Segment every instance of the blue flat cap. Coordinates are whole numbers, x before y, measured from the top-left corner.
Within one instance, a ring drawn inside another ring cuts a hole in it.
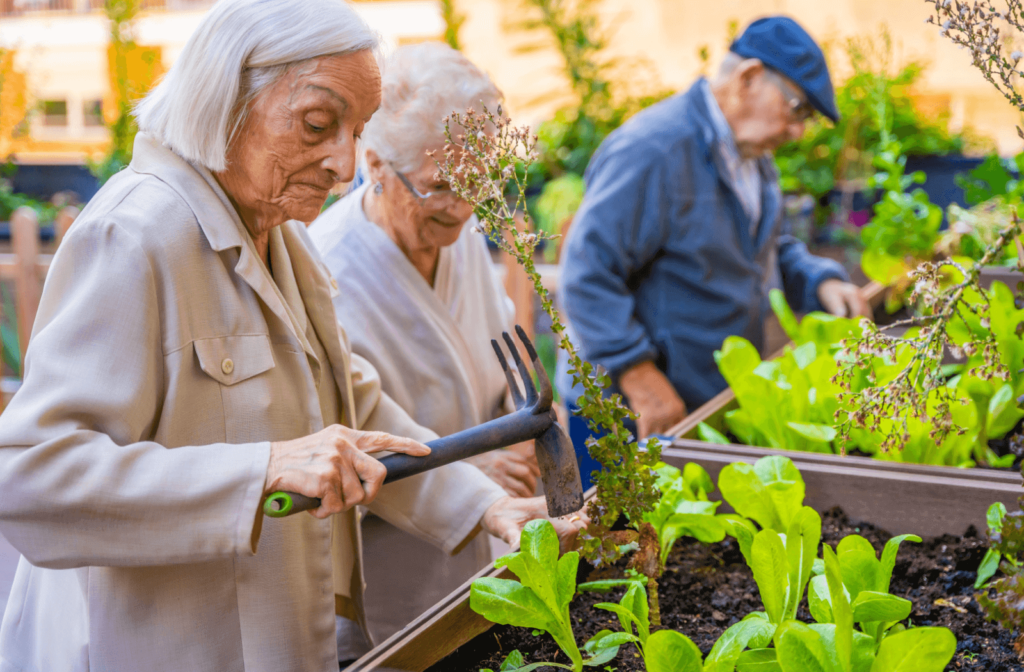
[[[819,112],[836,123],[840,117],[836,104],[834,91],[827,65],[822,50],[806,31],[792,19],[784,16],[775,16],[760,19],[752,23],[730,46],[730,50],[742,57],[759,59],[765,65],[789,78],[804,92],[812,106]]]

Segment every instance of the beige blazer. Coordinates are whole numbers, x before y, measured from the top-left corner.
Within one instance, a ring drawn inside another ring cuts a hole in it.
[[[24,384],[0,418],[0,531],[23,554],[0,630],[0,672],[187,670],[191,672],[336,670],[335,612],[361,619],[360,543],[352,512],[321,521],[305,514],[268,520],[259,514],[271,441],[298,438],[339,420],[322,418],[316,386],[321,366],[332,368],[346,425],[426,439],[434,438],[382,393],[375,370],[351,352],[332,310],[332,284],[299,223],[281,227],[308,316],[328,356],[324,362],[302,348],[281,296],[223,191],[207,171],[195,168],[143,134],[138,135],[132,165],[109,181],[88,205],[61,246],[48,275],[27,355]],[[401,528],[450,552],[472,533],[485,509],[505,493],[473,466],[459,463],[384,487],[371,510]]]

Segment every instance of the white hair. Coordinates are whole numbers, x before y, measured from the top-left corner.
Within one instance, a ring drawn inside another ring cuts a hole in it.
[[[219,0],[204,17],[167,75],[134,109],[140,130],[150,133],[188,161],[214,171],[225,171],[227,148],[243,121],[249,105],[262,91],[275,82],[294,64],[316,58],[379,49],[380,39],[344,0]]]
[[[469,106],[480,112],[483,105],[493,112],[503,97],[502,93],[485,73],[459,52],[438,41],[399,47],[389,58],[383,73],[381,106],[365,127],[362,137],[363,149],[371,149],[402,172],[415,171],[423,165],[427,148],[444,141],[444,118],[454,112],[464,113]]]

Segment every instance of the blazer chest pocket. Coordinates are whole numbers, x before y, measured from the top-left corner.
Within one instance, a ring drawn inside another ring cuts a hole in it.
[[[270,375],[261,375],[275,368],[275,362],[271,342],[266,334],[196,339],[193,343],[199,366],[206,376],[216,382],[203,396],[210,395],[210,405],[204,410],[212,415],[221,414],[220,418],[209,417],[210,421],[222,423],[224,440],[228,443],[245,443],[267,440],[266,424],[275,422],[274,381]]]
[[[271,344],[268,336],[264,334],[232,336],[196,339],[193,343],[200,367],[206,374],[223,385],[231,386],[267,371],[275,366]]]

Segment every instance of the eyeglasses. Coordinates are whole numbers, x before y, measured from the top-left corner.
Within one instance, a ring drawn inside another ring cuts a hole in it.
[[[765,71],[778,89],[787,99],[791,119],[796,123],[801,123],[810,119],[815,114],[815,109],[801,92],[795,91],[783,77],[778,72],[766,68]]]
[[[389,163],[389,165],[406,188],[417,200],[422,207],[433,210],[442,210],[450,207],[460,200],[458,195],[450,189],[440,189],[423,193],[418,190],[404,174],[396,169],[393,164]]]

